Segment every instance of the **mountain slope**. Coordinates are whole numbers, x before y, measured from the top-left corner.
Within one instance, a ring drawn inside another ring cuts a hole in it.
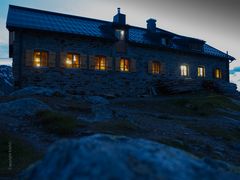
[[[4,92],[6,94],[10,93],[13,89],[13,80],[12,67],[4,65],[0,65],[0,91]]]

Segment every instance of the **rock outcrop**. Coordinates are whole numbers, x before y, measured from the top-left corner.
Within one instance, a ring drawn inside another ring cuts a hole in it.
[[[4,95],[8,94],[12,92],[14,88],[13,87],[13,80],[12,67],[4,65],[0,65],[0,92],[1,90],[4,94]]]
[[[25,99],[20,99],[12,101],[5,103],[1,103],[0,106],[0,113],[1,115],[5,115],[13,117],[19,117],[19,118],[27,116],[31,116],[35,115],[36,112],[44,110],[50,110],[50,107],[44,103],[36,99],[32,98],[23,98]]]
[[[109,102],[106,98],[99,96],[87,96],[84,98],[86,102],[90,103],[92,106],[91,111],[93,112],[89,113],[81,113],[78,118],[78,120],[89,122],[93,122],[106,121],[110,120],[113,118],[113,114],[112,110],[108,107],[109,103]]]
[[[59,89],[54,88],[54,89],[43,87],[33,86],[29,86],[31,87],[26,87],[22,89],[15,91],[9,95],[14,96],[31,96],[35,95],[46,96],[52,97],[50,96],[64,96],[66,95],[65,92],[64,92]]]
[[[134,139],[130,138],[99,134],[83,138],[79,140],[65,140],[58,142],[51,147],[43,160],[37,163],[26,170],[20,175],[20,179],[32,179],[39,180],[56,178],[60,180],[71,179],[153,179],[182,179],[186,180],[193,179],[231,179],[238,178],[238,174],[228,173],[226,172],[227,166],[218,165],[218,163],[208,163],[180,150],[161,144],[141,139]]]

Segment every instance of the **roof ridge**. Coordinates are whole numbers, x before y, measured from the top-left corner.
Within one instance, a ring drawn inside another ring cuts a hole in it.
[[[92,36],[97,37],[108,38],[111,36],[108,36],[102,32],[100,27],[104,25],[110,25],[115,24],[111,21],[101,20],[97,19],[79,16],[50,11],[31,8],[13,5],[9,5],[8,15],[7,20],[7,28],[14,27],[14,26],[18,28],[24,28],[28,22],[21,23],[22,20],[23,22],[25,17],[24,14],[30,14],[39,13],[39,16],[47,16],[51,17],[49,21],[50,22],[43,21],[32,23],[34,22],[30,21],[30,24],[27,28],[31,28],[31,24],[34,28],[36,28],[40,30],[46,30],[55,32],[59,32],[75,34],[79,34],[87,36]],[[65,29],[67,26],[64,27],[61,25],[53,23],[60,20],[55,18],[54,16],[58,16],[56,17],[61,18],[68,17],[67,22],[69,20],[78,21],[85,20],[88,25],[87,27],[83,27],[81,26],[78,28],[72,28],[70,22],[70,28]],[[142,43],[146,43],[144,39],[144,35],[141,35],[147,32],[147,28],[129,25],[125,25],[131,29],[132,29],[133,33],[138,33],[137,28],[140,32],[141,31],[139,36],[132,37],[132,40],[136,42]],[[162,31],[164,32],[180,38],[187,39],[187,38],[205,42],[207,42],[196,38],[194,38],[185,36],[174,33],[157,27],[156,30],[161,32]],[[10,16],[10,12],[20,13],[20,23],[14,23],[15,21],[19,21],[18,16]],[[220,52],[226,56],[227,54],[209,45],[205,45],[207,46],[211,49]],[[96,31],[91,29],[92,28],[97,28]],[[142,38],[141,40],[137,39],[137,41],[136,38]],[[90,32],[86,30],[90,29]],[[223,56],[221,54],[217,56]],[[231,57],[231,56],[228,55],[227,57]],[[234,58],[232,57],[233,60]]]
[[[9,7],[10,8],[20,9],[25,10],[38,12],[42,13],[46,13],[54,15],[59,15],[69,17],[81,19],[83,19],[95,21],[108,23],[112,23],[111,21],[103,20],[92,18],[91,18],[80,16],[69,14],[62,13],[58,12],[48,11],[50,10],[44,10],[32,8],[19,6],[13,5],[10,4]]]
[[[14,5],[12,5],[10,3],[9,8],[21,9],[24,10],[33,11],[37,12],[50,14],[55,15],[59,15],[67,17],[71,17],[73,18],[89,20],[99,22],[109,23],[113,23],[113,22],[105,20],[98,19],[86,17],[80,16],[69,14],[62,13],[58,12],[53,12],[48,10],[44,10],[32,8],[20,6]],[[162,29],[157,27],[157,29],[163,31],[167,33],[173,34],[173,35],[182,37],[186,38],[190,38],[202,41],[205,41],[203,40],[191,37],[180,35],[167,30]],[[145,30],[147,30],[147,28],[136,26],[127,24],[125,25],[133,28],[135,28]]]

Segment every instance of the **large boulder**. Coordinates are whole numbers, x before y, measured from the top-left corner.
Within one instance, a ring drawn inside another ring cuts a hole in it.
[[[99,96],[85,96],[84,99],[86,102],[90,103],[92,108],[91,109],[91,113],[85,113],[83,112],[79,115],[78,120],[89,122],[93,122],[106,121],[111,120],[113,116],[112,110],[108,107],[109,103],[109,102],[106,98]]]
[[[26,170],[20,175],[20,179],[32,179],[39,180],[56,178],[60,180],[71,179],[174,179],[172,180],[182,179],[186,180],[193,179],[233,179],[239,177],[238,175],[224,172],[228,166],[217,165],[217,163],[211,163],[213,166],[195,157],[180,150],[161,144],[141,139],[133,139],[125,137],[119,137],[107,135],[92,135],[94,136],[85,137],[79,140],[63,140],[54,144],[49,150],[44,159],[33,165]]]
[[[65,96],[65,92],[62,91],[62,90],[55,88],[50,88],[34,86],[28,86],[30,87],[26,87],[22,89],[15,91],[9,95],[14,96],[31,96],[35,95],[46,96],[52,97],[50,96]]]
[[[5,103],[0,103],[0,114],[14,117],[21,117],[19,118],[26,116],[33,116],[36,112],[44,110],[50,110],[50,107],[44,103],[36,99],[32,98],[23,98],[25,99],[20,99],[12,101]]]

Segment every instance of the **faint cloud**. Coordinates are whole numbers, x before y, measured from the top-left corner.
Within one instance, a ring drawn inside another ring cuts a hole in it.
[[[230,74],[234,74],[240,72],[240,66],[236,66],[238,67],[234,67],[234,68],[230,70]]]
[[[9,54],[8,56],[8,44],[6,43],[7,44],[3,43],[5,44],[1,43],[0,44],[0,58],[8,58]]]
[[[1,26],[0,31],[0,35],[1,33],[0,40],[0,44],[4,43],[8,43],[8,32],[5,26],[6,26],[6,19],[0,18],[0,28]]]
[[[230,74],[230,80],[231,82],[236,84],[238,88],[238,91],[240,91],[240,72],[239,71],[237,72],[233,73],[235,74]]]

